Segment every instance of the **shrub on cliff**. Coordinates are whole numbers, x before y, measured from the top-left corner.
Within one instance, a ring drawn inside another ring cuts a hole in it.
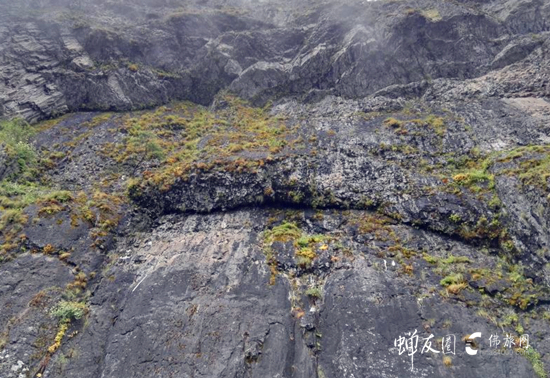
[[[4,121],[0,122],[0,146],[3,146],[3,150],[5,150],[7,157],[4,158],[9,161],[4,162],[4,166],[10,166],[10,163],[16,162],[18,166],[18,173],[22,174],[35,165],[37,160],[35,152],[33,148],[28,142],[33,133],[33,130],[29,124],[21,120],[12,120],[10,121]]]

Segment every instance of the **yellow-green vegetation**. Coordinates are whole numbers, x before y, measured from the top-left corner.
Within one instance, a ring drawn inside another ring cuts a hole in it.
[[[531,279],[526,279],[523,273],[523,268],[518,265],[512,265],[509,269],[506,279],[511,282],[512,286],[508,289],[509,295],[507,298],[509,304],[518,307],[523,310],[525,310],[530,306],[538,303],[539,294],[537,293],[544,291],[539,285],[535,285]]]
[[[91,236],[95,239],[105,236],[117,225],[121,216],[120,206],[124,203],[124,196],[121,194],[110,194],[97,190],[89,194],[82,191],[77,193],[73,193],[64,191],[53,192],[39,199],[37,203],[42,206],[39,213],[44,215],[49,214],[53,214],[59,211],[64,210],[68,211],[71,220],[71,224],[74,228],[83,222],[88,222],[90,226],[95,228]]]
[[[9,174],[0,184],[0,261],[4,260],[9,252],[18,248],[21,242],[25,239],[25,235],[21,233],[22,226],[28,222],[28,216],[24,211],[25,207],[35,202],[42,191],[37,183],[33,182],[39,173],[38,164],[39,160],[33,147],[29,142],[29,138],[34,134],[35,130],[23,120],[0,121],[0,148],[4,149],[7,159],[4,163],[6,169],[10,170]]]
[[[15,120],[0,123],[0,143],[6,148],[7,154],[17,160],[18,169],[16,173],[0,182],[0,210],[3,214],[0,220],[0,232],[5,232],[7,227],[26,223],[27,218],[23,210],[31,204],[39,204],[45,213],[57,212],[61,203],[70,199],[70,192],[56,191],[44,185],[40,180],[41,175],[40,158],[28,141],[36,130],[24,122]],[[3,235],[9,239],[10,235]]]
[[[321,298],[322,296],[322,292],[321,288],[317,287],[311,287],[307,289],[305,293],[308,297],[313,298]]]
[[[540,188],[544,190],[548,190],[547,182],[550,175],[550,146],[546,145],[535,145],[522,147],[509,150],[493,152],[485,155],[479,154],[470,159],[455,164],[457,170],[453,175],[453,182],[460,186],[466,187],[475,192],[480,192],[494,189],[495,174],[513,176],[519,178],[524,185],[532,185]],[[492,197],[490,205],[496,207],[501,206],[498,197]],[[491,174],[489,170],[495,171]]]
[[[443,268],[447,267],[453,264],[464,264],[471,263],[470,258],[463,256],[455,256],[451,254],[446,258],[441,258],[424,253],[423,257],[428,263],[438,265],[438,267]]]
[[[183,77],[177,73],[165,71],[160,69],[152,69],[153,72],[157,74],[158,77],[162,79],[165,78],[181,79]]]
[[[18,251],[24,244],[26,238],[22,228],[30,221],[26,211],[29,206],[33,205],[37,206],[38,216],[43,217],[52,216],[62,211],[66,211],[73,228],[86,221],[92,228],[91,236],[98,245],[102,240],[113,228],[117,226],[121,216],[121,207],[124,201],[124,195],[110,194],[98,191],[88,194],[84,192],[74,193],[67,191],[54,190],[36,183],[28,182],[24,184],[20,184],[4,180],[0,185],[0,235],[2,239],[0,246],[0,258],[4,259],[11,253]],[[69,258],[65,251],[54,251],[61,257]]]
[[[433,8],[431,9],[427,9],[422,11],[421,13],[424,17],[433,22],[442,20],[442,19],[438,10]]]
[[[475,225],[469,225],[462,221],[460,217],[451,215],[450,220],[458,226],[455,231],[463,238],[467,240],[477,239],[489,243],[494,240],[498,240],[498,241],[505,252],[512,253],[515,251],[515,244],[510,240],[506,229],[502,227],[499,218],[499,213],[490,221],[485,216],[481,216],[477,221]]]
[[[384,125],[388,127],[394,128],[398,128],[402,126],[404,122],[391,117],[388,118],[384,120]]]
[[[539,378],[546,378],[547,374],[545,370],[544,365],[541,359],[541,355],[531,346],[529,346],[524,352],[523,354],[532,365],[534,370],[536,374]]]
[[[121,213],[120,209],[124,201],[124,196],[120,194],[110,194],[100,191],[96,191],[90,195],[80,192],[73,202],[71,209],[71,221],[74,226],[78,225],[78,222],[83,220],[89,222],[95,229],[91,236],[98,242],[119,224]]]
[[[521,333],[527,324],[510,315],[505,311],[525,311],[536,304],[539,298],[544,297],[546,292],[544,287],[525,277],[521,266],[500,257],[497,267],[485,268],[475,268],[470,257],[451,254],[439,255],[419,252],[407,247],[406,240],[399,232],[399,228],[394,227],[395,221],[382,215],[378,214],[350,211],[346,216],[350,227],[356,228],[359,233],[373,235],[377,242],[382,241],[387,247],[378,251],[377,256],[381,258],[392,258],[403,265],[402,271],[407,274],[418,274],[415,268],[418,263],[416,259],[420,256],[431,265],[434,273],[439,276],[439,284],[445,289],[440,291],[441,296],[457,295],[466,290],[478,290],[481,294],[481,300],[468,302],[468,306],[474,306],[479,308],[478,314],[496,324],[508,328],[512,326],[515,331]],[[489,227],[489,223],[486,219],[480,218],[480,227]],[[494,306],[499,302],[505,306]],[[489,251],[485,251],[484,255],[489,255]],[[476,284],[471,286],[472,281]],[[460,221],[457,217],[455,221]]]
[[[298,259],[298,265],[305,267],[309,266],[312,262],[317,256],[316,251],[316,247],[320,245],[320,248],[325,248],[323,244],[327,237],[323,235],[302,235],[296,242],[295,244],[298,248],[296,252],[296,255]]]
[[[298,239],[301,237],[302,233],[301,229],[294,223],[285,222],[265,232],[264,237],[264,241],[271,245],[274,241],[284,242],[293,241]]]
[[[14,214],[21,213],[25,207],[34,204],[38,205],[40,215],[51,215],[63,210],[71,210],[81,215],[82,219],[88,220],[95,225],[100,225],[104,220],[102,216],[98,216],[90,211],[95,208],[105,213],[114,213],[123,200],[122,195],[112,195],[98,191],[89,195],[83,192],[75,193],[68,191],[56,190],[31,184],[24,185],[8,182],[0,182],[0,210],[6,210],[5,214]]]
[[[457,223],[461,221],[462,220],[460,216],[460,215],[454,213],[450,215],[449,218],[452,222]]]
[[[275,284],[275,277],[277,273],[277,258],[276,253],[272,247],[273,243],[278,242],[292,242],[295,249],[295,254],[297,265],[303,268],[307,268],[317,256],[317,251],[328,249],[327,243],[331,237],[323,235],[309,235],[305,233],[294,223],[285,221],[282,223],[264,232],[263,238],[264,252],[272,273],[271,280],[271,284]]]
[[[70,323],[69,322],[65,322],[61,324],[60,323],[58,331],[55,337],[54,342],[48,349],[48,353],[52,354],[56,352],[59,348],[63,339],[64,336],[70,325]]]
[[[4,121],[0,122],[0,147],[3,147],[9,159],[7,163],[10,164],[10,160],[16,163],[18,170],[14,174],[20,180],[26,180],[35,176],[37,172],[37,156],[35,150],[28,141],[35,131],[29,124],[21,120],[14,120],[10,121]]]
[[[66,323],[64,322],[80,319],[86,314],[87,310],[86,304],[81,302],[61,301],[51,310],[51,315],[58,319],[62,323]]]
[[[142,130],[135,128],[129,130],[130,136],[127,141],[129,149],[130,156],[135,155],[141,155],[145,158],[150,159],[160,159],[164,157],[164,152],[159,142],[154,133],[150,131]]]
[[[447,292],[455,295],[460,293],[464,289],[468,286],[464,279],[463,275],[459,273],[454,273],[443,278],[440,282],[442,286],[446,287]]]
[[[514,161],[516,166],[513,168],[503,169],[499,173],[518,177],[525,185],[531,185],[536,186],[545,190],[549,190],[548,185],[548,180],[550,177],[550,145],[535,145],[529,146],[521,147],[496,155],[495,160],[499,162],[505,162]]]
[[[67,330],[68,330],[72,321],[80,319],[87,313],[88,309],[86,304],[82,302],[66,301],[60,301],[51,311],[52,316],[58,319],[59,323],[59,327],[53,343],[47,350],[50,355],[56,352],[60,347]]]
[[[81,126],[84,127],[88,127],[92,128],[97,126],[108,121],[113,115],[113,114],[109,112],[99,114],[86,123]]]
[[[5,180],[0,182],[0,208],[7,209],[21,209],[35,202],[43,192],[42,188],[36,184],[32,183],[21,184],[7,180]]]
[[[36,202],[40,207],[39,214],[44,214],[51,215],[59,212],[64,209],[64,204],[70,201],[74,198],[72,193],[68,191],[52,191],[38,198]]]
[[[502,204],[502,202],[499,197],[495,194],[494,194],[488,204],[491,209],[493,210],[497,210],[501,208]]]
[[[384,152],[388,151],[397,152],[401,153],[405,155],[414,155],[419,153],[420,151],[416,148],[408,144],[391,144],[389,145],[385,143],[381,143],[378,147],[378,152]]]
[[[107,145],[104,150],[105,154],[119,162],[132,163],[138,166],[142,161],[155,159],[160,163],[156,168],[143,172],[143,176],[131,183],[129,189],[130,195],[139,195],[141,189],[150,186],[166,191],[179,179],[186,179],[192,171],[207,171],[217,169],[228,171],[254,171],[261,167],[286,148],[302,145],[304,138],[300,138],[296,128],[289,128],[283,119],[269,115],[268,108],[255,108],[234,97],[226,96],[223,100],[228,106],[215,111],[186,102],[158,108],[154,111],[141,112],[134,116],[128,115],[123,120],[123,128],[129,136],[121,143]]]
[[[464,289],[468,287],[468,284],[464,278],[463,274],[466,270],[466,264],[470,264],[471,262],[469,258],[464,256],[454,256],[452,254],[445,258],[430,255],[424,252],[423,257],[425,261],[435,266],[433,271],[437,274],[444,277],[440,281],[440,285],[446,288],[446,293],[455,294],[459,294]]]
[[[507,261],[503,258],[498,258],[497,265],[485,268],[476,267],[468,257],[462,256],[447,255],[446,257],[436,256],[424,252],[423,259],[433,266],[433,272],[441,277],[439,283],[445,289],[438,292],[445,298],[450,294],[457,295],[464,290],[478,290],[481,295],[478,300],[470,300],[466,302],[468,306],[477,308],[477,315],[502,328],[510,331],[514,331],[521,335],[529,325],[529,320],[537,318],[550,319],[550,315],[545,317],[545,311],[537,311],[536,306],[539,299],[548,296],[548,289],[542,285],[534,283],[532,279],[525,277],[522,266]],[[489,254],[486,250],[483,254]]]
[[[396,244],[399,243],[399,239],[391,226],[395,224],[395,221],[388,217],[377,213],[369,213],[365,212],[359,213],[355,213],[350,214],[349,221],[350,225],[357,227],[359,232],[362,234],[372,234],[377,240],[384,241],[391,241]]]
[[[530,279],[525,277],[523,273],[523,267],[520,265],[502,262],[496,269],[470,269],[472,280],[484,282],[484,286],[479,291],[485,292],[484,288],[502,280],[505,284],[496,297],[506,304],[525,310],[529,307],[538,303],[538,298],[546,292],[545,287],[535,283]],[[513,318],[509,318],[511,324],[513,324]]]
[[[71,192],[54,190],[36,183],[30,182],[26,182],[22,184],[15,182],[5,180],[0,183],[0,210],[5,210],[6,214],[10,212],[21,212],[26,207],[33,204],[39,205],[41,213],[51,214],[61,210],[61,205],[73,199]],[[3,228],[0,225],[0,232]]]
[[[423,121],[425,125],[426,124],[430,126],[435,132],[438,136],[442,136],[444,135],[446,131],[445,122],[443,118],[430,114],[432,115],[428,115]]]
[[[454,273],[443,278],[440,282],[441,285],[446,287],[447,286],[464,282],[464,279],[461,273]]]
[[[264,248],[264,252],[266,256],[267,263],[269,264],[271,273],[270,282],[271,286],[275,284],[276,276],[278,273],[276,256],[271,247],[273,243],[277,241],[282,242],[286,242],[296,240],[301,236],[302,232],[295,223],[284,222],[283,223],[265,232],[263,236]]]
[[[461,186],[465,186],[477,192],[482,190],[483,188],[492,189],[494,188],[494,175],[487,173],[487,167],[480,169],[473,168],[464,172],[458,173],[455,175],[453,177],[454,182]],[[482,187],[479,186],[479,184],[487,184]]]
[[[133,72],[137,72],[139,69],[139,65],[135,63],[129,63],[127,66],[128,69]]]
[[[419,127],[424,128],[428,127],[432,129],[438,136],[442,137],[445,135],[446,131],[445,121],[444,118],[437,116],[433,114],[429,114],[424,118],[417,118],[411,119],[401,120],[391,117],[384,120],[384,125],[393,129],[396,134],[405,135]],[[410,113],[404,111],[406,114]],[[410,128],[406,128],[407,125]]]
[[[483,154],[477,149],[472,149],[468,157],[464,157],[460,159],[449,159],[448,166],[440,171],[444,189],[458,195],[464,190],[474,193],[478,198],[486,203],[491,210],[498,211],[503,205],[495,190],[495,177],[510,176],[515,177],[524,185],[531,185],[545,191],[549,190],[547,182],[550,177],[550,146],[544,145],[538,146],[527,146],[514,149]],[[477,224],[466,224],[453,214],[449,219],[458,226],[455,231],[464,238],[469,240],[474,239],[497,240],[505,253],[511,254],[517,251],[514,243],[510,238],[506,230],[500,223],[498,213],[491,220],[484,217],[477,219]]]
[[[0,229],[5,229],[7,226],[17,224],[23,224],[27,222],[28,218],[26,214],[24,214],[22,210],[18,209],[7,209],[9,210],[4,210],[0,219]]]

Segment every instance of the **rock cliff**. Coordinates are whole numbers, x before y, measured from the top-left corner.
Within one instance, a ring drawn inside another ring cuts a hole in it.
[[[0,22],[0,127],[0,377],[479,377],[547,377],[550,366],[550,2],[544,0],[390,1],[113,0],[109,1],[26,0],[2,3]],[[399,339],[414,331],[419,338],[413,357]],[[451,334],[455,353],[442,353]],[[476,331],[483,335],[468,344],[466,339]],[[466,353],[467,346],[478,350],[476,356]]]

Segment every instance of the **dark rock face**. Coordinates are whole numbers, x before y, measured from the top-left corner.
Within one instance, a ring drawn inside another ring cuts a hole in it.
[[[116,317],[115,323],[106,326],[100,318],[92,321],[94,330],[80,341],[78,348],[86,349],[85,355],[98,353],[91,351],[101,344],[101,365],[92,371],[77,363],[64,372],[65,376],[83,377],[83,367],[89,377],[100,375],[127,377],[143,374],[147,376],[191,376],[199,371],[205,376],[254,376],[289,375],[293,365],[300,366],[300,372],[291,375],[307,377],[314,375],[313,362],[292,321],[288,282],[281,280],[265,292],[268,279],[263,262],[263,254],[253,243],[256,233],[248,233],[242,228],[246,222],[259,222],[251,212],[209,217],[191,217],[183,222],[161,226],[158,234],[153,236],[158,242],[144,244],[147,249],[159,258],[150,261],[150,254],[133,253],[124,265],[112,272],[116,277],[140,275],[138,282],[116,282],[98,292],[97,308],[105,308],[115,290],[120,292],[124,312],[115,311],[101,316]],[[96,332],[106,334],[107,338],[98,338]],[[127,351],[122,358],[118,353],[120,349]],[[143,311],[151,306],[155,311]],[[158,314],[164,314],[160,323]]]
[[[6,117],[17,115],[32,121],[79,109],[106,110],[127,110],[153,106],[177,99],[209,104],[220,89],[228,88],[242,97],[261,103],[286,95],[302,96],[312,91],[355,98],[365,96],[393,85],[403,85],[424,80],[473,78],[520,61],[547,44],[543,33],[548,30],[549,6],[544,2],[521,3],[483,2],[479,4],[456,4],[425,1],[418,4],[383,2],[353,2],[343,5],[330,4],[314,5],[304,2],[284,2],[257,6],[254,2],[240,1],[230,4],[173,4],[144,4],[137,6],[121,2],[98,5],[79,3],[68,7],[62,2],[49,2],[7,4],[0,36],[2,56],[0,109]],[[547,62],[544,58],[538,73],[548,82]],[[36,15],[27,11],[30,5],[37,11]]]
[[[550,83],[550,4],[546,1],[353,1],[322,3],[307,0],[258,3],[247,0],[215,1],[25,1],[4,4],[0,20],[0,117],[38,122],[25,149],[33,149],[37,158],[18,159],[0,135],[0,377],[447,377],[547,377],[550,365]],[[415,330],[419,338],[414,361],[396,342]],[[474,342],[478,355],[466,354],[466,338],[476,331],[483,335]],[[446,335],[454,335],[455,354],[442,354]],[[529,334],[531,349],[519,344]],[[421,351],[429,339],[433,351]]]

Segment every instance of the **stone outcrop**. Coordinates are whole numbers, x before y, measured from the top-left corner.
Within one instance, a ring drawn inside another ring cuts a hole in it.
[[[0,109],[6,117],[18,116],[34,121],[76,110],[128,110],[154,106],[176,99],[208,104],[219,90],[228,89],[242,97],[259,103],[289,95],[313,99],[329,94],[353,98],[363,97],[392,86],[439,79],[461,80],[479,77],[530,58],[536,60],[536,71],[517,78],[518,82],[509,77],[499,81],[501,85],[517,85],[516,91],[525,90],[548,93],[547,37],[549,6],[542,1],[520,6],[521,2],[444,3],[427,1],[411,4],[401,2],[355,1],[342,5],[338,3],[281,2],[258,5],[249,1],[218,4],[204,2],[179,4],[147,2],[138,7],[124,2],[67,4],[57,1],[27,2],[6,4],[0,34],[2,58],[0,67],[1,85]],[[499,90],[487,83],[478,90],[492,92]]]
[[[283,1],[103,1],[28,0],[4,5],[0,20],[0,117],[21,117],[35,125],[25,146],[37,155],[21,164],[0,141],[0,377],[7,377],[403,377],[546,377],[550,366],[550,145],[549,3],[545,1]],[[414,361],[394,341],[415,330],[420,338]],[[455,355],[421,351],[430,334],[433,350],[442,351],[443,336],[455,335]],[[466,355],[466,337],[476,331],[483,334],[475,343],[479,355]],[[520,336],[529,334],[531,349],[519,348]],[[508,334],[517,348],[503,346]],[[493,334],[501,339],[497,348],[489,340]]]

